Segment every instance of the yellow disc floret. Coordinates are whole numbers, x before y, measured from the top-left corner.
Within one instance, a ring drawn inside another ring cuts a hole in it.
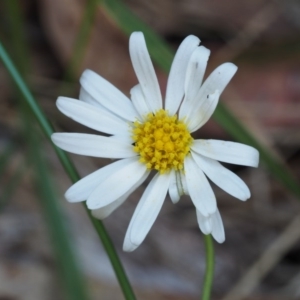
[[[171,170],[172,169],[179,170],[183,169],[183,164],[185,156],[189,153],[191,144],[193,140],[185,124],[177,119],[177,115],[169,116],[166,110],[160,109],[154,116],[151,112],[146,117],[144,122],[135,121],[133,129],[134,151],[139,153],[141,162],[145,163],[148,169],[154,169],[158,171],[162,174]]]

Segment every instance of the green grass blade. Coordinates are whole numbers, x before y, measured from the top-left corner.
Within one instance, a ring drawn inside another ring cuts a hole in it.
[[[74,300],[85,300],[90,298],[87,293],[83,279],[77,263],[76,258],[72,249],[72,244],[69,235],[62,209],[55,193],[52,181],[49,175],[50,172],[45,159],[42,155],[41,150],[41,144],[38,140],[37,132],[33,129],[31,137],[30,146],[31,160],[35,169],[35,181],[40,201],[49,231],[52,238],[52,243],[56,258],[60,277],[67,293],[67,299]]]
[[[213,117],[228,133],[238,141],[252,146],[258,149],[260,153],[261,160],[276,179],[280,182],[291,192],[299,198],[300,198],[300,185],[284,164],[282,163],[275,157],[260,143],[255,138],[242,124],[239,120],[232,115],[223,103],[219,103]],[[174,55],[173,51],[169,47],[153,30],[146,25],[128,9],[128,7],[119,0],[104,0],[103,5],[108,13],[115,21],[124,32],[128,35],[135,31],[142,31],[145,36],[150,54],[155,63],[165,71],[169,71]]]
[[[17,70],[1,42],[0,43],[0,58],[8,71],[12,79],[21,93],[37,121],[47,138],[51,141],[51,134],[54,132],[52,127],[47,119]],[[109,257],[124,295],[125,299],[134,300],[135,298],[133,291],[116,251],[110,238],[102,222],[95,219],[89,214],[92,222],[98,234]],[[78,181],[80,178],[76,169],[66,153],[58,148],[51,142],[61,163],[69,177],[74,182]],[[84,205],[87,210],[86,204]]]
[[[246,144],[251,145],[257,149],[260,153],[260,159],[268,169],[272,175],[276,177],[287,189],[299,198],[300,198],[300,185],[284,164],[280,162],[277,158],[254,138],[254,137],[233,115],[224,105],[218,105],[214,115],[215,120],[228,132],[237,140]]]
[[[21,121],[21,131],[23,135],[29,143],[25,144],[25,149],[32,155],[31,160],[35,167],[35,177],[38,182],[37,186],[42,196],[43,211],[52,237],[54,248],[59,269],[60,280],[65,288],[65,292],[66,299],[75,300],[88,300],[87,292],[70,244],[70,240],[63,222],[63,218],[58,205],[54,196],[54,191],[51,187],[50,177],[46,171],[43,174],[40,170],[44,165],[40,155],[40,146],[31,122],[32,118],[28,106],[24,101],[19,101],[19,113]],[[9,18],[10,36],[11,36],[9,44],[20,71],[25,77],[29,64],[29,51],[24,37],[23,26],[24,24],[19,1],[17,0],[5,0],[6,11]],[[1,198],[1,206],[5,205],[16,189],[24,173],[29,168],[27,163],[20,166],[5,188]],[[20,93],[18,92],[18,99],[20,99]]]
[[[8,23],[8,29],[9,27],[8,35],[11,52],[13,54],[13,58],[21,73],[23,74],[28,67],[30,62],[29,59],[30,58],[29,54],[29,50],[25,41],[25,36],[23,28],[24,28],[24,24],[23,17],[19,0],[5,0],[4,2],[5,12],[7,17]]]

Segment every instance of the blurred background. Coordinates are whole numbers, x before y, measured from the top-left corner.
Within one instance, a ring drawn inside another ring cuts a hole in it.
[[[122,295],[109,261],[83,206],[66,202],[62,194],[71,184],[49,142],[44,139],[33,117],[24,105],[4,66],[0,62],[0,300],[51,300],[78,299],[68,292],[68,279],[72,283],[74,273],[63,265],[71,257],[84,278],[90,299],[123,299]],[[257,0],[253,1],[157,0],[123,0],[124,4],[168,43],[175,51],[184,37],[190,34],[197,35],[204,46],[212,50],[206,76],[221,63],[228,61],[233,62],[240,68],[220,99],[251,133],[286,169],[299,183],[300,167],[300,2],[295,0],[281,1]],[[82,71],[88,67],[100,74],[128,95],[137,81],[129,59],[128,38],[102,1],[66,0],[1,0],[0,5],[0,39],[23,75],[36,99],[57,131],[76,132],[89,132],[89,130],[67,118],[56,109],[55,102],[59,95],[77,98],[80,88],[78,80]],[[216,261],[213,299],[231,300],[238,299],[260,300],[300,299],[300,224],[299,201],[292,190],[281,184],[262,163],[258,169],[227,165],[246,182],[253,196],[244,204],[214,186],[226,233],[226,243],[216,246]],[[198,228],[194,206],[188,197],[183,197],[176,206],[167,198],[158,218],[143,244],[134,253],[123,253],[122,248],[123,238],[135,207],[147,183],[146,181],[120,208],[104,221],[125,267],[138,299],[199,299],[205,267],[205,252],[202,234]],[[87,175],[110,161],[73,155],[72,158],[81,176]],[[197,138],[235,140],[211,119],[197,134]],[[167,75],[156,67],[162,91],[165,90]]]

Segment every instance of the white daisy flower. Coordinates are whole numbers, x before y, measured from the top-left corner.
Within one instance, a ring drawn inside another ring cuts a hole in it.
[[[77,154],[103,158],[120,159],[83,178],[68,189],[64,197],[70,202],[87,201],[88,208],[92,210],[95,217],[102,219],[109,215],[126,200],[128,196],[144,182],[152,170],[156,172],[139,202],[128,227],[123,247],[124,251],[133,251],[142,243],[153,224],[168,193],[175,204],[183,194],[189,194],[196,208],[199,226],[204,234],[212,234],[220,244],[225,238],[223,225],[217,206],[215,196],[207,178],[231,195],[243,201],[250,197],[249,189],[243,181],[233,173],[221,165],[218,161],[254,167],[258,165],[259,154],[256,149],[242,144],[215,140],[194,140],[191,134],[205,124],[214,112],[220,95],[237,70],[236,66],[231,63],[222,64],[202,83],[210,51],[203,46],[199,46],[200,40],[194,36],[188,36],[181,44],[174,58],[168,80],[164,105],[155,71],[150,58],[142,32],[134,32],[130,38],[129,49],[132,62],[139,84],[131,89],[131,100],[111,84],[91,70],[86,70],[80,79],[81,89],[79,100],[62,97],[58,97],[57,104],[60,111],[77,122],[111,136],[77,133],[56,133],[52,135],[53,142],[62,149]]]

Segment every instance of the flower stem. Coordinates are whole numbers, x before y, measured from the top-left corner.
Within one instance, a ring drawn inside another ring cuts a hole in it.
[[[206,268],[204,281],[202,295],[202,300],[209,300],[211,295],[211,291],[213,282],[214,270],[214,253],[213,240],[211,236],[212,235],[204,235],[205,248],[206,252]]]
[[[37,121],[47,138],[51,141],[51,136],[53,132],[53,128],[36,101],[27,86],[8,54],[1,42],[0,43],[0,58],[8,71],[14,82],[20,91],[31,111],[37,119]],[[95,219],[89,214],[89,216],[98,234],[109,257],[113,267],[126,300],[132,300],[136,299],[118,255],[108,234],[102,222]],[[66,153],[58,148],[52,144],[61,163],[72,182],[77,182],[80,178],[76,169]],[[89,212],[86,205],[84,205],[87,211]]]

